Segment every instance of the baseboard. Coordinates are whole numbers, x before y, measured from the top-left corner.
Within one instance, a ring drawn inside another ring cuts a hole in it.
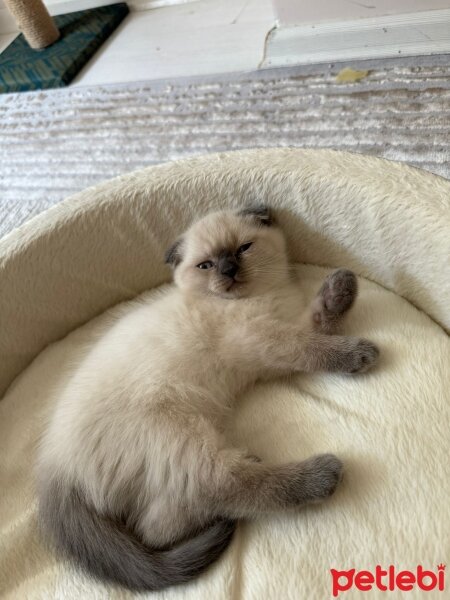
[[[333,22],[285,27],[276,27],[267,35],[264,58],[259,67],[265,68],[290,65],[392,57],[450,53],[450,9],[443,9],[410,14],[394,15],[343,22]]]

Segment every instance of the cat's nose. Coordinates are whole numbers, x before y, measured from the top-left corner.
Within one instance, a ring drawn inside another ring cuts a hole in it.
[[[221,259],[219,262],[219,269],[221,274],[231,278],[234,278],[238,270],[238,265],[235,261],[228,259]]]

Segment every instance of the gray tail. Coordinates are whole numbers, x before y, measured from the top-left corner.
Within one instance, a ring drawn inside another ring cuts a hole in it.
[[[80,492],[75,489],[64,489],[60,483],[55,483],[46,486],[40,498],[40,516],[44,529],[50,533],[57,548],[86,571],[98,579],[123,586],[134,591],[155,591],[170,586],[185,583],[198,575],[219,557],[231,540],[236,524],[230,520],[218,520],[196,535],[168,549],[159,550],[148,547],[139,541],[122,523],[100,515],[90,508]]]

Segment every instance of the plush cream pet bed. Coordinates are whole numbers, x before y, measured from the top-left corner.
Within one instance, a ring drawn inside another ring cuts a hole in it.
[[[94,338],[105,309],[167,281],[170,274],[163,264],[163,251],[192,220],[211,210],[257,201],[274,206],[280,223],[287,233],[292,256],[311,296],[330,267],[346,266],[360,274],[360,295],[346,331],[375,340],[382,350],[380,365],[371,373],[353,377],[331,374],[303,375],[257,387],[241,400],[229,435],[266,460],[279,461],[298,459],[317,452],[333,451],[345,460],[346,478],[332,500],[297,513],[281,514],[241,524],[229,550],[215,566],[193,584],[149,596],[169,599],[323,599],[332,597],[331,569],[374,570],[377,564],[415,571],[418,564],[437,573],[437,565],[450,560],[449,384],[450,346],[450,183],[433,175],[379,159],[327,151],[282,149],[226,153],[149,168],[87,190],[41,215],[0,241],[0,386],[5,395],[0,405],[0,596],[4,599],[123,598],[132,596],[120,590],[108,590],[61,562],[43,546],[37,533],[32,473],[36,442],[45,416],[63,387],[83,346]],[[399,597],[400,592],[385,593],[374,589],[367,597]],[[341,597],[356,598],[363,594],[354,587]],[[425,596],[415,587],[408,598]]]

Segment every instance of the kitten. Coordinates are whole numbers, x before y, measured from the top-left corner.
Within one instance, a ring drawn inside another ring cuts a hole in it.
[[[150,303],[145,296],[125,305],[120,316],[88,352],[58,404],[42,443],[38,468],[41,523],[60,551],[103,581],[117,583],[133,590],[155,590],[190,580],[215,560],[230,542],[237,520],[324,499],[333,493],[341,477],[342,463],[334,455],[322,454],[300,462],[275,466],[263,463],[242,449],[228,446],[222,434],[226,418],[236,397],[256,380],[301,371],[325,370],[355,373],[365,371],[375,363],[379,352],[374,344],[366,340],[335,335],[345,313],[350,309],[358,291],[354,273],[340,268],[327,277],[311,307],[305,307],[291,278],[284,236],[266,208],[224,212],[213,213],[193,225],[167,252],[167,261],[174,269],[175,288]]]

